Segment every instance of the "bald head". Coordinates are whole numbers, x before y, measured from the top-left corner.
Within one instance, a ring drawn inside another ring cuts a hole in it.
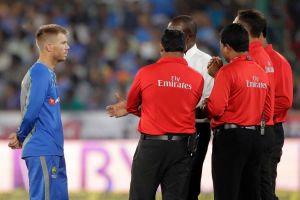
[[[168,26],[169,29],[170,27],[175,29],[178,28],[178,29],[180,28],[184,33],[189,35],[193,35],[195,36],[197,32],[197,26],[195,22],[194,21],[191,16],[185,15],[181,15],[177,16],[171,20]]]
[[[192,18],[191,16],[185,15],[181,15],[177,16],[170,21],[168,25],[168,29],[175,29],[183,31],[185,35],[186,41],[187,49],[190,49],[195,43],[196,42],[197,26],[195,22]]]

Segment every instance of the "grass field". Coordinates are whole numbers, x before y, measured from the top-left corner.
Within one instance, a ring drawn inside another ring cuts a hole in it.
[[[128,194],[122,194],[102,193],[81,192],[79,193],[71,193],[70,196],[70,200],[128,200]],[[28,194],[23,190],[18,190],[12,193],[0,193],[0,200],[29,200]],[[300,198],[300,192],[292,192],[280,191],[278,194],[280,200],[299,200]],[[207,194],[201,194],[200,199],[201,200],[213,200],[213,196],[210,192],[210,194],[206,193]],[[156,200],[161,200],[161,196],[162,195],[158,194]]]

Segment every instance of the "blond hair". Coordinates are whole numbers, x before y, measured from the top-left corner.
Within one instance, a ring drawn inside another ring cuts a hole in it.
[[[36,35],[36,42],[39,49],[40,47],[42,42],[46,40],[51,35],[58,35],[59,33],[66,34],[67,36],[68,32],[67,29],[59,25],[55,24],[47,24],[39,27],[39,28],[36,32],[35,37]]]

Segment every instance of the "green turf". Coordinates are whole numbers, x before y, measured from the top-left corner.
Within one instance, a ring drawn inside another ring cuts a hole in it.
[[[128,200],[128,194],[97,193],[87,192],[81,192],[77,193],[71,193],[70,196],[70,200]],[[29,200],[28,194],[23,190],[16,190],[15,192],[9,193],[0,193],[0,200]],[[279,199],[282,200],[299,200],[300,198],[300,192],[292,192],[280,191],[282,192],[278,192]],[[213,196],[210,192],[210,194],[201,194],[200,199],[201,200],[213,200]],[[157,196],[156,200],[161,200],[161,194],[157,194]]]

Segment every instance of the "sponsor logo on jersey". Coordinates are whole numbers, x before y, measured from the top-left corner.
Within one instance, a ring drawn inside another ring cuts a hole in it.
[[[54,105],[60,102],[60,98],[59,97],[55,99],[54,100],[51,96],[50,99],[49,98],[48,102],[50,105]]]
[[[268,73],[274,73],[274,68],[270,62],[268,61],[267,65],[265,67],[265,72]]]
[[[53,178],[57,178],[57,167],[55,166],[54,165],[51,169],[51,177]]]
[[[192,88],[192,84],[183,82],[180,81],[180,77],[178,76],[171,76],[170,80],[157,80],[158,87],[164,87],[175,88],[179,88],[189,90],[193,89]]]
[[[254,75],[253,77],[252,75],[252,80],[246,80],[246,86],[249,88],[256,88],[267,89],[267,83],[259,81],[259,77]]]

